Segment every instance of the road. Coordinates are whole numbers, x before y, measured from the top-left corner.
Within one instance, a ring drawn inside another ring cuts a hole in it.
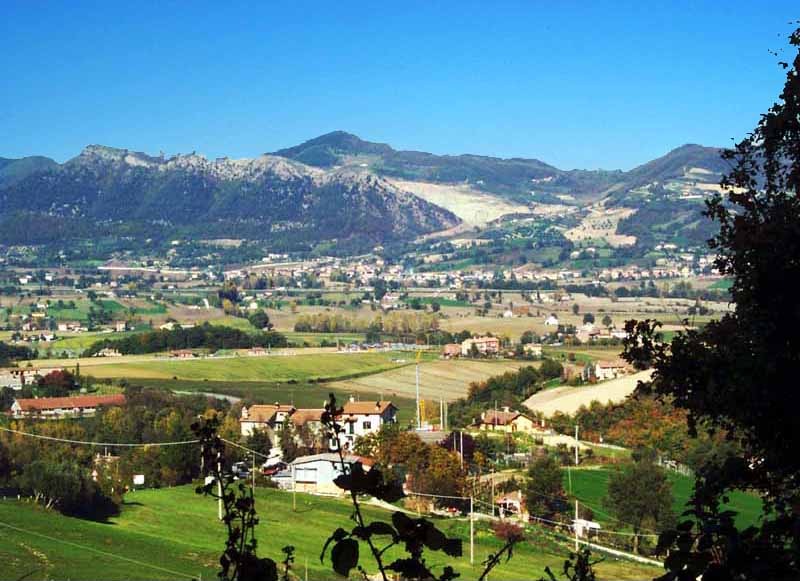
[[[637,384],[639,380],[647,381],[650,377],[653,370],[648,370],[590,386],[580,387],[563,386],[538,392],[525,401],[524,405],[533,411],[540,412],[546,417],[552,416],[557,411],[573,415],[582,405],[588,406],[592,401],[598,401],[604,404],[608,402],[621,402],[635,390]]]

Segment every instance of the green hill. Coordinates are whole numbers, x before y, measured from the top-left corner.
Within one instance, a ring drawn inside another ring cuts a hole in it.
[[[105,524],[61,516],[28,503],[9,500],[0,501],[0,557],[3,578],[92,580],[167,579],[212,579],[216,577],[216,564],[224,542],[223,529],[216,517],[216,504],[210,499],[195,495],[193,485],[169,489],[146,490],[128,494],[120,516]],[[279,560],[281,547],[290,544],[296,547],[295,572],[303,579],[307,566],[309,580],[336,579],[329,562],[320,563],[319,555],[326,538],[337,526],[349,527],[351,507],[347,501],[297,494],[297,511],[292,510],[292,494],[259,488],[257,492],[257,508],[260,520],[257,530],[259,554]],[[546,565],[558,570],[569,549],[568,544],[537,533],[519,548],[510,562],[502,565],[492,575],[492,579],[530,579],[542,574]],[[457,560],[432,554],[430,560],[436,567],[452,563],[465,580],[474,579],[488,553],[499,549],[499,543],[485,525],[477,523],[475,566],[470,568],[468,546],[465,542],[465,555]],[[608,557],[598,567],[599,579],[632,579],[653,578],[659,570]],[[468,541],[467,521],[446,519],[439,522],[446,534]],[[367,506],[364,511],[368,520],[389,517],[385,510]]]

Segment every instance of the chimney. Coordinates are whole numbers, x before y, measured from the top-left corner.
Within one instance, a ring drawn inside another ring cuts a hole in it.
[[[350,403],[355,403],[356,400],[354,395],[350,395],[349,399]]]
[[[510,407],[508,406],[503,406],[503,408],[504,412],[509,413],[510,411]]]

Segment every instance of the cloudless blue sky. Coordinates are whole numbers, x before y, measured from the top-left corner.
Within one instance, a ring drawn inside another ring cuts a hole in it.
[[[768,50],[786,49],[791,20],[800,18],[798,1],[571,1],[335,2],[272,1],[252,2],[41,2],[4,0],[0,6],[0,156],[48,155],[60,161],[76,156],[86,144],[97,143],[167,155],[195,150],[209,156],[247,157],[289,146],[338,128],[402,149],[539,158],[562,168],[631,168],[686,142],[725,146],[746,133],[778,95],[784,74]]]

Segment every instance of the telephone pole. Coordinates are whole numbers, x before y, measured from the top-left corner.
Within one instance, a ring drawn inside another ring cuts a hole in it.
[[[419,364],[421,353],[421,351],[417,351],[416,360],[415,379],[416,377],[416,409],[417,429],[421,429],[421,421],[420,398],[420,385]]]
[[[574,534],[575,552],[577,553],[579,549],[578,532],[578,501],[576,498],[575,503],[575,513],[574,530]]]
[[[223,499],[222,474],[221,451],[218,451],[217,456],[217,473],[218,495],[218,518],[221,522],[223,519]]]
[[[474,526],[473,503],[473,496],[470,496],[470,514],[469,518],[470,522],[470,565],[474,564]]]
[[[579,447],[578,432],[579,428],[577,423],[575,426],[575,465],[577,466],[579,463]]]

